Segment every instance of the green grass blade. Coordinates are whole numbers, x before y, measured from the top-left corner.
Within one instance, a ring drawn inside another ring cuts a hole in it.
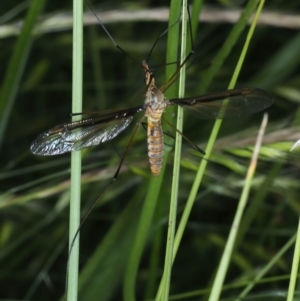
[[[211,68],[206,72],[202,82],[200,84],[199,93],[204,93],[214,77],[215,77],[220,68],[228,56],[239,37],[246,26],[249,19],[254,10],[258,4],[259,0],[252,0],[248,2],[248,3],[242,13],[238,21],[233,28],[225,42],[218,53],[214,59],[214,63],[213,63]]]
[[[214,301],[219,299],[222,289],[224,281],[232,255],[233,250],[241,220],[246,206],[253,178],[257,164],[259,154],[259,150],[261,145],[264,133],[267,123],[267,116],[265,113],[259,134],[257,140],[257,142],[247,174],[245,181],[245,183],[236,212],[228,238],[215,279],[213,284],[209,301]]]
[[[123,294],[126,301],[135,300],[135,285],[137,272],[147,237],[146,233],[149,233],[149,231],[156,203],[159,198],[160,189],[163,181],[166,164],[172,147],[165,146],[164,151],[163,164],[161,172],[158,178],[151,177],[149,184],[147,193],[138,228],[134,245],[132,251],[124,280]],[[172,62],[177,61],[178,37],[178,32],[179,28],[177,24],[168,32],[167,53],[167,62]],[[170,12],[169,26],[174,25],[180,14],[180,0],[172,1]],[[166,69],[166,79],[170,78],[177,68],[174,64],[172,65],[168,65]],[[175,97],[176,93],[176,83],[168,89],[168,97]],[[165,143],[169,145],[175,143],[171,140]]]
[[[28,150],[30,141],[43,131],[69,120],[72,72],[68,72],[72,64],[72,31],[62,23],[55,24],[57,31],[39,31],[45,25],[63,18],[71,25],[72,16],[70,3],[61,2],[54,7],[50,5],[45,6],[45,15],[40,15],[33,40],[2,142],[1,187],[0,206],[2,219],[1,228],[2,284],[14,288],[3,290],[0,300],[30,299],[47,301],[60,299],[64,289],[68,228],[66,219],[70,197],[70,158],[68,154],[54,157],[33,156]],[[299,106],[299,86],[297,46],[300,40],[298,30],[282,26],[289,14],[281,13],[282,9],[294,10],[300,7],[300,2],[292,1],[285,4],[266,2],[264,8],[268,23],[258,25],[237,85],[263,88],[274,96],[274,105],[268,109],[270,120],[254,178],[247,206],[241,222],[222,290],[221,296],[227,299],[275,300],[297,298],[297,291],[293,288],[299,253],[295,244],[300,209],[299,200],[299,149],[289,152],[300,131],[296,124],[295,113]],[[174,152],[166,150],[165,162],[168,166],[160,181],[147,182],[153,177],[149,171],[144,130],[140,129],[122,167],[119,178],[105,194],[81,230],[80,241],[85,253],[81,257],[78,300],[120,300],[126,271],[133,267],[130,276],[134,284],[130,289],[138,300],[153,300],[163,271]],[[224,249],[245,179],[255,139],[258,121],[262,113],[233,120],[225,120],[211,153],[200,188],[195,184],[196,198],[185,226],[181,229],[184,233],[172,271],[169,300],[207,299]],[[140,104],[144,72],[115,48],[98,24],[96,29],[98,37],[85,42],[84,89],[87,111],[102,109],[95,99],[97,85],[107,98],[107,109],[125,109]],[[119,45],[138,60],[145,58],[154,41],[169,26],[165,21],[166,10],[158,10],[144,2],[134,4],[127,3],[110,19],[107,28]],[[212,19],[200,23],[191,21],[199,27],[198,36],[193,29],[197,61],[187,72],[186,94],[197,95],[202,81],[237,21],[233,24],[217,17],[215,8]],[[81,180],[82,197],[81,214],[99,196],[116,169],[119,159],[109,142],[87,150]],[[181,162],[177,225],[180,219],[200,163],[199,154],[186,148],[183,141]],[[6,76],[6,69],[14,52],[21,29],[19,20],[24,19],[34,0],[30,0],[25,10],[1,25],[0,31],[12,27],[17,35],[1,36],[2,76],[0,82],[1,87]],[[213,90],[223,89],[229,82],[251,24],[247,24],[208,89]],[[184,114],[184,133],[204,151],[213,124]],[[148,62],[155,74],[156,83],[160,86],[166,49],[167,33],[156,46]],[[112,141],[117,152],[122,153],[131,132],[129,128]],[[219,12],[231,15],[237,11],[242,12],[250,1],[229,8],[223,1],[218,7]],[[3,13],[20,5],[18,1],[3,1]],[[104,11],[100,6],[96,13],[105,21],[114,11]],[[159,20],[134,18],[143,12],[154,14]],[[89,20],[95,19],[87,9],[86,34],[91,28]],[[180,41],[175,43],[167,52],[178,53]],[[93,74],[93,68],[106,76],[99,83],[97,74]],[[292,236],[289,248],[276,254]],[[123,210],[132,202],[130,213],[122,217]],[[201,1],[190,1],[193,18],[195,7]],[[103,65],[96,62],[99,55],[104,57]],[[124,10],[132,20],[122,19]],[[167,98],[179,97],[167,91]],[[128,263],[128,258],[136,256],[136,261]],[[171,131],[165,123],[163,127],[165,132]],[[180,60],[167,58],[169,63]],[[136,253],[135,244],[142,246]],[[163,118],[171,116],[167,111]],[[171,123],[176,124],[173,115]]]
[[[136,230],[140,226],[137,218],[141,213],[141,208],[143,205],[141,202],[141,197],[144,193],[145,189],[145,185],[141,185],[134,197],[132,197],[122,212],[117,217],[104,237],[100,239],[98,247],[94,250],[93,254],[89,257],[88,261],[80,275],[79,288],[79,300],[111,300],[111,296],[114,295],[116,288],[119,288],[121,280],[124,276],[125,267],[128,263],[128,258],[131,252],[132,245],[135,241]]]
[[[82,112],[82,77],[83,55],[83,0],[74,0],[73,3],[74,14],[73,35],[73,72],[72,95],[72,112]],[[69,249],[80,224],[80,205],[81,183],[81,151],[71,153],[71,175],[70,198],[70,217],[69,240]],[[79,235],[78,235],[72,249],[71,255],[69,259],[68,272],[68,290],[67,294],[68,300],[77,301],[78,287],[78,265],[79,255]]]
[[[296,236],[296,241],[295,246],[294,255],[292,263],[291,275],[289,285],[287,301],[289,301],[296,300],[295,291],[298,275],[297,274],[299,270],[300,249],[300,220],[299,218],[298,228]]]
[[[176,224],[177,206],[178,198],[180,167],[181,155],[182,135],[176,132],[175,147],[174,162],[172,183],[170,208],[169,213],[168,226],[167,241],[165,257],[164,270],[162,282],[162,286],[161,300],[168,300],[169,298],[170,283],[173,258],[174,241]],[[182,62],[186,59],[187,31],[187,24],[188,20],[187,7],[188,4],[186,0],[183,0],[182,5],[182,22],[181,45],[181,56],[180,61]],[[179,82],[179,97],[184,97],[185,85],[185,66],[183,66],[180,71]],[[179,131],[182,132],[183,124],[183,109],[178,105],[177,114],[177,124],[176,126]]]
[[[125,301],[135,300],[135,285],[139,266],[145,245],[146,245],[153,216],[159,196],[162,183],[163,177],[159,176],[151,179],[149,183],[148,191],[152,193],[147,193],[139,219],[138,225],[136,229],[138,229],[135,238],[129,259],[124,279],[123,294]],[[162,171],[164,171],[166,166],[167,160],[163,161]]]
[[[203,176],[207,163],[204,159],[201,163],[194,182],[186,205],[181,219],[178,228],[175,239],[174,247],[173,260],[174,260],[181,241],[191,210],[198,191],[199,186]],[[221,121],[219,119],[215,124],[206,149],[207,156],[209,157],[215,141],[219,130],[221,125]],[[240,60],[241,62],[238,63],[233,78],[230,83],[230,87],[234,86],[234,81],[236,79],[241,67],[241,63],[245,56],[245,51],[243,51]],[[247,47],[250,39],[249,38],[245,44]],[[250,30],[249,35],[253,34],[253,30]],[[247,9],[252,11],[252,6]],[[239,25],[243,27],[243,24]]]
[[[38,17],[44,5],[45,0],[35,0],[30,2],[30,7],[27,14],[20,34],[18,38],[12,55],[8,65],[6,74],[2,85],[0,91],[0,137],[0,147],[1,147],[7,125],[14,103],[18,90],[18,88],[25,66],[30,50],[32,42],[32,31],[34,27]]]
[[[286,243],[271,259],[265,267],[260,270],[254,278],[241,293],[236,300],[239,301],[239,300],[243,300],[248,293],[255,285],[257,283],[262,279],[265,274],[271,270],[279,260],[281,258],[282,258],[285,253],[292,247],[296,240],[297,234],[297,233],[291,237]]]
[[[257,163],[257,159],[261,142],[261,141],[257,143],[256,150],[253,155],[253,164],[251,164],[248,170],[246,181],[238,206],[231,230],[221,260],[212,289],[209,301],[213,301],[218,300],[221,293],[222,288],[225,277],[229,264],[236,239],[237,234],[237,230],[239,226],[247,201],[251,185],[251,183]],[[258,8],[253,21],[249,30],[246,41],[236,68],[229,86],[231,90],[235,85],[236,81],[246,55],[247,50],[255,29],[257,22],[259,16],[262,10],[265,1],[261,1]],[[217,120],[215,124],[217,129],[219,129],[222,120]],[[266,117],[264,117],[263,125],[265,121],[265,127],[267,122]]]
[[[238,234],[236,239],[235,246],[235,250],[238,249],[246,234],[250,229],[250,226],[257,216],[257,213],[261,207],[265,199],[269,189],[272,185],[279,173],[281,168],[282,168],[281,164],[274,164],[267,174],[265,180],[261,186],[261,189],[257,192],[248,205],[247,210],[244,215],[243,218],[242,224],[240,226]]]

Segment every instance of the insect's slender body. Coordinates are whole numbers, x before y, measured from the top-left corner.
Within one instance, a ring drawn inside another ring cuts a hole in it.
[[[147,141],[148,145],[148,154],[150,166],[151,171],[154,176],[158,176],[160,173],[163,160],[164,149],[163,130],[162,132],[161,122],[160,120],[156,121],[155,121],[150,117],[148,117]]]
[[[150,166],[151,171],[154,176],[159,176],[163,160],[164,146],[163,132],[161,124],[161,118],[164,111],[168,104],[167,100],[162,92],[155,85],[155,79],[149,71],[148,65],[144,61],[145,70],[146,74],[145,76],[147,88],[146,96],[145,101],[145,115],[148,119],[147,138],[148,150],[148,154]]]
[[[174,105],[178,105],[184,107],[187,111],[191,111],[198,114],[199,118],[212,120],[220,118],[234,117],[239,117],[243,115],[252,114],[267,108],[273,103],[272,97],[264,91],[256,88],[245,88],[222,91],[187,98],[167,99],[164,95],[164,91],[176,80],[179,71],[182,66],[187,63],[194,53],[192,50],[190,53],[166,83],[158,89],[155,84],[155,80],[147,61],[143,61],[141,65],[145,72],[145,78],[146,88],[144,94],[145,100],[144,104],[127,109],[93,112],[89,118],[69,123],[62,124],[48,130],[38,136],[31,145],[31,150],[34,154],[41,155],[57,155],[72,151],[76,151],[112,140],[120,133],[128,127],[136,114],[143,112],[148,121],[147,135],[148,153],[151,171],[154,176],[159,176],[163,160],[164,146],[163,132],[161,124],[162,115],[167,107]],[[128,151],[138,127],[136,127],[118,167],[114,178],[116,179],[126,155]],[[95,13],[97,19],[108,36],[116,47],[132,59],[137,62],[120,47],[116,43]],[[167,32],[166,30],[159,38]]]

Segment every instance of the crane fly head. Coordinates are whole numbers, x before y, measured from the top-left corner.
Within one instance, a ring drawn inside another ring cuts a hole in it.
[[[143,67],[145,71],[145,82],[147,86],[147,87],[154,86],[155,84],[155,80],[153,76],[153,74],[150,69],[146,61],[143,60],[142,63]]]

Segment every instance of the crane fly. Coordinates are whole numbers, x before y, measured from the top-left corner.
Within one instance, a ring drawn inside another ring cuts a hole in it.
[[[174,99],[168,99],[164,96],[164,92],[176,79],[179,71],[190,59],[195,52],[192,50],[177,70],[165,84],[160,89],[156,86],[153,74],[147,63],[148,59],[144,61],[140,64],[145,72],[145,78],[146,88],[144,94],[145,100],[143,105],[127,109],[94,112],[89,118],[56,126],[40,134],[32,143],[30,148],[33,154],[46,156],[59,155],[67,152],[76,151],[103,143],[111,140],[117,136],[128,127],[136,114],[143,112],[143,116],[138,124],[142,122],[145,117],[147,118],[147,134],[148,154],[151,172],[155,177],[160,174],[163,159],[164,143],[162,126],[161,122],[162,116],[167,107],[175,105],[181,106],[190,111],[196,112],[201,119],[215,119],[231,117],[237,117],[248,114],[252,114],[267,108],[273,103],[272,97],[263,90],[255,88],[245,88],[221,91],[194,97]],[[114,40],[106,28],[86,0],[87,4],[98,20],[107,35],[117,48],[133,60],[138,62],[121,48]],[[135,131],[121,160],[114,178],[116,178],[124,159],[124,157],[132,141]],[[169,29],[156,40],[149,53],[148,58],[150,55],[159,38],[165,34]],[[190,28],[191,44],[193,45],[191,26],[189,21]],[[189,18],[190,21],[189,9],[187,9]]]
[[[248,114],[252,114],[267,108],[273,103],[272,97],[263,90],[255,88],[245,88],[222,91],[204,95],[186,98],[174,99],[167,99],[164,95],[164,86],[158,89],[155,84],[155,80],[145,60],[142,63],[145,71],[145,81],[147,86],[144,105],[131,108],[106,112],[93,113],[93,117],[69,123],[62,124],[45,131],[36,138],[31,145],[31,150],[34,154],[39,155],[49,156],[62,154],[67,152],[76,151],[103,143],[114,138],[120,133],[127,128],[137,113],[144,112],[144,117],[148,118],[147,134],[148,154],[151,171],[154,176],[158,176],[161,169],[164,145],[162,125],[161,124],[162,115],[167,107],[174,105],[179,105],[186,109],[196,112],[201,119],[214,119],[232,117],[237,117]]]
[[[169,99],[165,97],[164,92],[176,79],[179,71],[190,59],[195,51],[191,51],[184,61],[180,64],[177,70],[163,86],[159,88],[156,85],[154,76],[148,64],[148,59],[138,64],[145,70],[145,81],[146,87],[144,93],[145,100],[143,105],[125,109],[94,112],[87,118],[77,121],[58,125],[40,134],[32,143],[30,148],[33,154],[47,156],[58,155],[73,151],[77,151],[103,143],[112,140],[127,128],[133,120],[136,115],[143,114],[134,131],[123,155],[113,178],[90,208],[82,220],[70,244],[67,268],[69,271],[69,259],[76,239],[84,222],[98,201],[112,184],[117,177],[125,157],[137,130],[145,118],[147,118],[147,134],[148,154],[151,172],[155,176],[159,176],[161,170],[164,150],[164,144],[162,124],[162,116],[166,109],[171,106],[178,105],[189,111],[195,112],[202,119],[208,119],[213,120],[221,118],[239,117],[243,115],[252,114],[265,109],[272,105],[273,101],[272,97],[266,92],[257,88],[244,88],[221,91],[194,97]],[[135,61],[137,61],[124,51],[114,40],[101,21],[92,9],[88,3],[87,3],[107,35],[116,47],[122,52]],[[68,278],[67,274],[65,292],[67,295]],[[191,44],[193,45],[191,30],[191,24],[190,24]],[[158,39],[157,39],[152,48],[148,56],[149,57]],[[191,17],[187,8],[189,19]],[[167,32],[166,30],[159,38]],[[78,115],[87,115],[79,113]]]

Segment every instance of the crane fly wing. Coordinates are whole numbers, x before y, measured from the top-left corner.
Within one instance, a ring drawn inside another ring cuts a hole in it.
[[[110,114],[103,114],[96,117],[59,125],[48,130],[38,136],[31,145],[30,149],[34,154],[47,156],[63,154],[67,152],[76,151],[108,141],[112,139],[125,129],[126,129],[131,122],[135,114],[143,110],[143,107],[138,107],[127,110],[121,110],[109,113]]]
[[[173,99],[169,100],[169,105],[173,105],[176,104],[182,106],[192,113],[196,113],[201,119],[221,119],[231,117],[238,117],[242,115],[249,115],[267,108],[273,103],[273,98],[269,94],[262,90],[254,88],[243,88],[241,89],[237,89],[222,91],[201,96],[181,99]]]
[[[92,146],[94,146],[112,139],[125,129],[130,123],[133,118],[131,115],[131,117],[115,120],[106,123],[92,124],[88,126],[84,125],[79,121],[78,123],[63,124],[55,127],[39,135],[34,141],[31,146],[31,150],[34,154],[47,156],[63,154],[63,153],[80,150]]]

